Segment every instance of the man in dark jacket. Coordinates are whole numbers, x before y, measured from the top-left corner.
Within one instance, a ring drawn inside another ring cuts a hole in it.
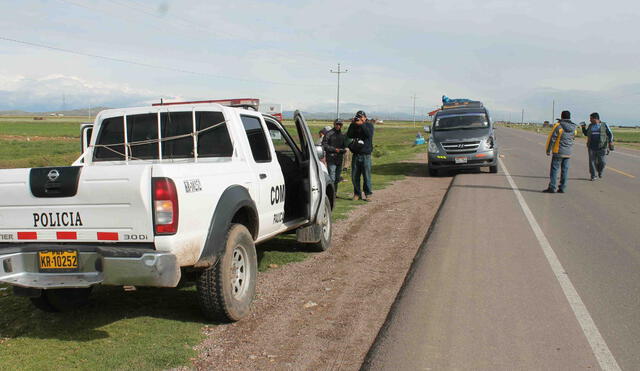
[[[569,163],[575,136],[576,124],[570,121],[570,111],[562,111],[560,120],[553,126],[546,143],[546,153],[548,156],[553,152],[550,171],[550,182],[547,188],[541,192],[548,193],[555,193],[557,179],[558,169],[561,168],[560,184],[558,189],[558,193],[564,193],[566,188],[568,179]]]
[[[334,189],[337,195],[338,187],[341,177],[343,158],[344,153],[346,153],[346,136],[341,131],[344,123],[339,119],[334,120],[334,127],[325,134],[322,142],[322,146],[325,152],[326,162],[330,178],[334,185]]]
[[[374,125],[368,121],[364,111],[358,111],[352,121],[348,129],[347,137],[352,139],[349,148],[353,154],[351,175],[354,188],[354,194],[353,199],[356,200],[362,199],[370,202],[372,198],[371,171],[371,155],[373,148]],[[363,177],[363,182],[364,198],[360,186],[360,177]]]
[[[613,150],[613,134],[612,132],[606,123],[600,122],[599,113],[595,112],[590,115],[590,123],[587,128],[583,121],[581,127],[583,133],[587,138],[587,144],[589,160],[589,169],[592,181],[602,177],[604,169],[606,165],[605,155],[609,154],[609,150]]]

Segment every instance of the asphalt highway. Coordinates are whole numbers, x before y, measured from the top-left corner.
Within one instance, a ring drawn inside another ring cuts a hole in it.
[[[498,173],[457,173],[429,234],[381,331],[364,364],[362,369],[387,370],[409,369],[416,370],[570,370],[579,369],[640,370],[640,152],[619,147],[609,155],[603,179],[590,182],[585,141],[576,141],[570,167],[568,188],[564,194],[540,193],[548,184],[550,158],[544,154],[545,136],[531,132],[500,127],[496,130],[502,156]]]

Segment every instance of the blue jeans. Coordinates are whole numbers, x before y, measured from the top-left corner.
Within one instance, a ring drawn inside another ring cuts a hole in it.
[[[601,176],[606,165],[606,158],[605,160],[606,153],[606,149],[602,149],[598,150],[588,149],[589,163],[589,169],[591,177],[592,178],[596,177],[596,175]]]
[[[564,191],[566,187],[568,178],[569,166],[569,162],[570,158],[565,158],[557,156],[552,157],[550,172],[550,182],[548,188],[556,190],[556,186],[558,170],[560,169],[561,171],[559,190]]]
[[[372,164],[371,161],[371,154],[354,154],[352,160],[352,181],[354,189],[354,195],[361,197],[362,195],[360,184],[360,178],[362,175],[363,181],[364,194],[368,196],[372,194],[371,177]]]
[[[328,161],[327,164],[329,174],[331,181],[334,185],[334,189],[337,194],[338,186],[341,180],[342,164],[342,159],[338,160],[340,161]]]

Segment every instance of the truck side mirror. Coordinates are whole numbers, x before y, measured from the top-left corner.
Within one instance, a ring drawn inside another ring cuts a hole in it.
[[[81,129],[81,133],[80,137],[81,141],[81,153],[84,153],[89,146],[92,134],[93,126],[93,124],[82,124]]]
[[[431,131],[431,127],[427,125],[425,126],[424,127],[424,132],[426,133],[430,133]]]
[[[324,157],[324,150],[322,146],[317,145],[315,146],[316,152],[317,154],[319,159],[323,159]]]

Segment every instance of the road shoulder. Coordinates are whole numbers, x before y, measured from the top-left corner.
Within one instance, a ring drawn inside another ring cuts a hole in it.
[[[421,155],[416,167],[416,174],[375,193],[375,200],[353,210],[346,220],[339,221],[334,225],[332,249],[299,263],[291,264],[259,274],[257,299],[252,314],[238,323],[205,327],[207,338],[198,348],[200,355],[194,362],[195,368],[238,369],[318,369],[323,368],[358,369],[385,319],[417,251],[448,188],[451,178],[427,178],[426,156]]]

